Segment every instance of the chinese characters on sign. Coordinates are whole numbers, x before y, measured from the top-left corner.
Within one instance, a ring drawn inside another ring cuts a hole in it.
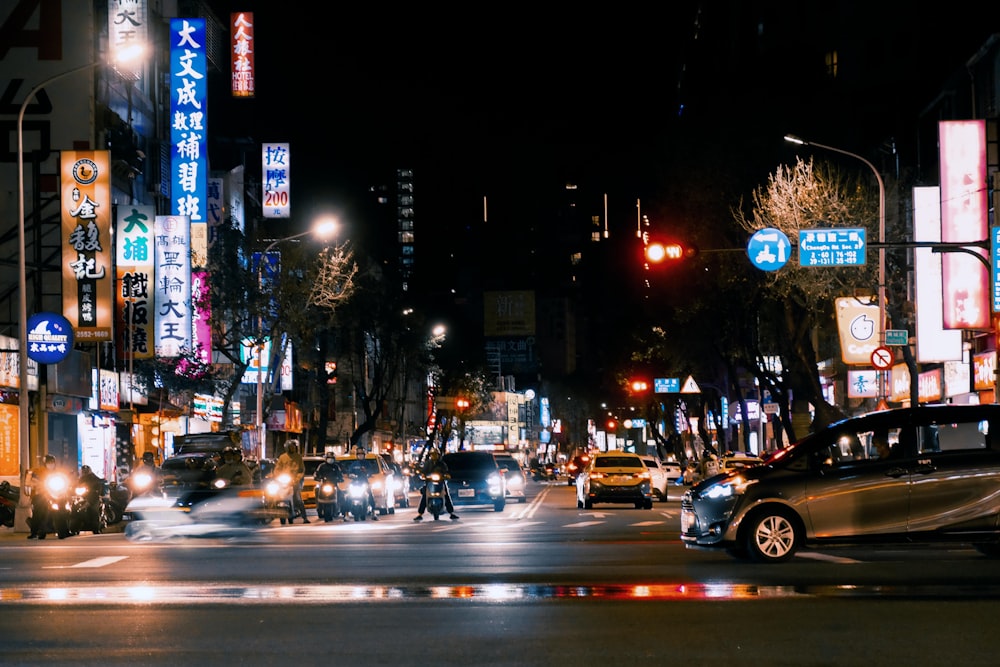
[[[230,24],[231,52],[232,97],[254,98],[254,70],[255,54],[253,16],[252,12],[231,13]]]
[[[111,269],[111,209],[109,151],[63,151],[61,157],[61,202],[62,236],[63,314],[73,326],[76,340],[80,342],[109,342],[111,338],[113,275]]]
[[[148,29],[147,0],[113,0],[109,2],[108,11],[109,43],[112,51],[117,54],[122,54],[135,49],[144,49],[148,40]],[[131,58],[132,65],[126,67],[132,76],[138,79],[143,63],[141,58]],[[117,62],[116,66],[121,72],[123,66]]]
[[[192,349],[191,269],[190,260],[190,220],[185,216],[155,216],[154,268],[155,274],[155,356],[160,357],[179,357],[182,350],[188,351]]]
[[[154,266],[153,257],[155,208],[151,206],[120,206],[117,210],[116,233],[116,262],[118,289],[115,307],[115,322],[118,341],[119,358],[123,361],[130,359],[147,359],[152,357],[153,348],[150,342],[152,335],[151,309],[153,305]]]
[[[799,236],[799,257],[801,266],[853,266],[864,265],[866,261],[866,230],[862,228],[837,228],[835,229],[815,229],[801,230]]]
[[[262,177],[263,198],[262,205],[264,218],[290,218],[290,152],[288,143],[264,143],[262,147]]]
[[[172,145],[171,164],[171,209],[174,215],[189,217],[192,223],[207,223],[205,211],[208,172],[207,151],[202,149],[207,127],[207,94],[205,42],[205,19],[170,19],[171,47],[170,53],[171,73],[171,141]]]

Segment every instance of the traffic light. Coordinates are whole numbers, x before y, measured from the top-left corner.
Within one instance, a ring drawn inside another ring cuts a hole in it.
[[[606,426],[608,431],[613,431],[617,430],[617,421],[612,418],[607,420]]]
[[[640,379],[632,379],[629,384],[629,386],[633,393],[643,393],[647,391],[649,386],[646,380]]]
[[[652,264],[657,264],[693,258],[698,254],[698,250],[696,246],[692,244],[685,244],[673,242],[649,241],[644,248],[644,252],[647,263]]]
[[[461,397],[456,399],[455,403],[457,411],[461,413],[468,409],[470,405],[469,399],[461,398]]]

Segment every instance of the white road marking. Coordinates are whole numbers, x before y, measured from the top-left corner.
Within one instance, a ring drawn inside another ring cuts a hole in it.
[[[128,558],[125,556],[106,556],[92,559],[71,565],[67,566],[44,566],[43,569],[58,569],[81,568],[100,568]]]
[[[586,521],[573,524],[566,524],[562,526],[565,528],[578,528],[587,527],[604,523],[603,521]]]

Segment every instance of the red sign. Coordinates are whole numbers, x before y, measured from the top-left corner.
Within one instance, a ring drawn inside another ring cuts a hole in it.
[[[894,355],[887,347],[879,346],[871,353],[871,359],[873,366],[880,370],[885,370],[890,368],[894,360]]]

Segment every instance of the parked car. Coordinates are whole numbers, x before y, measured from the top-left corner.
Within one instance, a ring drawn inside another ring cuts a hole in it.
[[[506,497],[515,499],[519,503],[526,503],[526,494],[525,494],[527,475],[516,458],[510,454],[505,452],[501,453],[494,452],[494,457],[501,469],[504,470],[504,478],[506,490]]]
[[[379,454],[368,452],[365,458],[365,464],[368,474],[368,479],[375,500],[376,510],[380,515],[395,514],[394,480],[392,472]],[[340,485],[341,494],[346,493],[350,482],[349,471],[351,466],[357,459],[356,455],[348,454],[336,456],[344,476],[344,480]]]
[[[567,481],[567,485],[572,486],[576,484],[577,475],[585,469],[589,464],[592,457],[588,454],[582,454],[573,457],[566,466]]]
[[[688,548],[723,549],[735,557],[770,563],[788,561],[799,549],[812,545],[845,544],[958,542],[970,543],[987,556],[1000,557],[1000,503],[1000,436],[1000,404],[981,405],[928,405],[877,412],[836,422],[765,458],[762,464],[700,482],[686,492],[682,501],[681,539]]]
[[[506,503],[506,494],[503,476],[492,452],[486,451],[461,451],[445,453],[441,458],[447,465],[451,476],[447,483],[454,506],[492,505],[496,512],[503,511]]]
[[[681,464],[674,460],[661,461],[661,464],[664,468],[666,472],[668,481],[671,484],[682,484],[683,480],[683,470]]]
[[[632,503],[638,509],[652,509],[651,474],[638,454],[620,451],[610,451],[593,454],[587,467],[577,475],[577,508],[591,509],[595,503]]]
[[[641,459],[650,473],[650,483],[653,494],[656,498],[664,501],[668,499],[668,486],[670,483],[667,472],[667,469],[656,456],[650,455],[640,455]]]

